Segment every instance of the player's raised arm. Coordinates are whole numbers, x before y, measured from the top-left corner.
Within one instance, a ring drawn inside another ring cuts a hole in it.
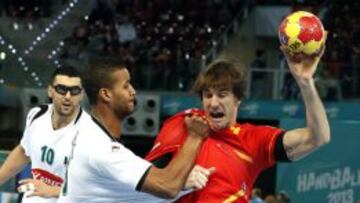
[[[154,195],[165,198],[174,198],[184,186],[187,177],[190,171],[194,165],[194,161],[203,139],[208,134],[209,128],[207,121],[202,118],[203,117],[193,115],[185,118],[185,123],[188,129],[188,135],[179,153],[165,168],[161,169],[157,168],[153,166],[150,170],[148,175],[145,180],[141,188],[141,191],[153,194]]]
[[[316,149],[330,141],[330,129],[329,124],[324,107],[316,89],[313,77],[320,59],[322,56],[325,48],[317,55],[310,56],[303,54],[292,55],[285,47],[281,47],[281,48],[285,55],[291,72],[296,81],[299,86],[306,110],[306,127],[292,130],[289,131],[285,134],[283,142],[285,150],[290,160],[297,160],[307,155]]]

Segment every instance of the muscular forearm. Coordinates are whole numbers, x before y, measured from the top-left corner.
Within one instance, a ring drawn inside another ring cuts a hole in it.
[[[197,153],[201,145],[201,139],[199,138],[193,138],[192,136],[188,136],[188,137],[178,155],[168,166],[168,167],[164,169],[166,170],[165,174],[168,174],[167,177],[168,180],[177,180],[175,181],[169,181],[167,182],[172,183],[168,185],[168,187],[173,189],[175,193],[176,193],[182,189],[185,183],[187,177],[194,165],[195,159],[197,155]]]
[[[309,131],[311,137],[316,145],[321,145],[330,141],[330,129],[328,121],[324,107],[318,94],[313,79],[309,79],[307,80],[298,81],[304,102],[305,103],[307,127]]]
[[[1,166],[0,171],[0,185],[4,184],[6,181],[12,177],[13,177],[21,170],[25,167],[25,165],[29,163],[30,161],[28,157],[26,156],[24,151],[22,147],[21,146],[17,146],[8,156],[3,165]]]
[[[160,169],[153,167],[145,183],[142,188],[142,191],[151,193],[157,196],[165,198],[171,198],[177,195],[179,191],[183,188],[187,177],[194,164],[195,159],[202,142],[202,138],[196,138],[190,135],[189,135],[186,140],[179,153],[164,169]]]

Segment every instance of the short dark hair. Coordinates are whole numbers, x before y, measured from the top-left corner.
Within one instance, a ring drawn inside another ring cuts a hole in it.
[[[50,80],[51,84],[54,82],[56,76],[61,75],[67,76],[70,77],[78,77],[80,78],[81,76],[79,72],[78,73],[77,69],[72,66],[63,66],[65,67],[58,68],[55,70],[51,76]]]
[[[111,88],[116,81],[112,74],[116,71],[126,68],[125,64],[124,64],[123,60],[117,58],[107,57],[101,57],[99,58],[90,59],[87,66],[82,75],[83,85],[89,101],[90,105],[95,105],[97,102],[97,98],[100,88]]]
[[[247,77],[246,69],[238,62],[234,60],[230,60],[220,59],[222,60],[217,60],[212,63],[205,68],[198,76],[193,86],[193,90],[201,96],[202,96],[202,92],[206,89],[211,88],[227,88],[231,89],[234,94],[238,99],[242,99],[245,95],[246,85],[246,75]]]

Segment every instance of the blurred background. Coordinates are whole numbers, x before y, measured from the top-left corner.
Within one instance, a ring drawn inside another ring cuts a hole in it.
[[[163,121],[178,111],[193,107],[200,107],[199,98],[189,92],[196,76],[205,65],[219,57],[236,58],[242,62],[249,71],[246,98],[241,107],[238,117],[239,122],[247,122],[277,126],[288,129],[305,124],[304,109],[297,86],[290,74],[280,50],[277,35],[278,26],[283,17],[295,10],[307,10],[319,16],[329,33],[326,52],[316,72],[316,86],[325,104],[332,128],[332,142],[312,155],[294,164],[278,164],[263,173],[256,183],[257,195],[268,202],[323,203],[360,203],[360,160],[357,155],[360,144],[360,17],[360,5],[358,1],[342,0],[155,0],[0,0],[0,150],[0,164],[10,149],[17,145],[22,135],[25,115],[30,108],[47,101],[46,90],[50,75],[55,69],[67,65],[73,65],[81,71],[91,57],[100,55],[124,58],[132,77],[132,82],[138,92],[135,113],[127,118],[124,127],[123,142],[140,156],[144,156],[150,149]],[[15,201],[16,197],[11,197],[15,187],[15,178],[1,188],[0,203]]]

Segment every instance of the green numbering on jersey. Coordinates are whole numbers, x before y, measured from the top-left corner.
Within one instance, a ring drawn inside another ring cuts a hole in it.
[[[43,162],[49,163],[47,164],[52,165],[54,160],[55,153],[53,149],[46,146],[43,146],[41,149],[42,153],[41,160]]]

